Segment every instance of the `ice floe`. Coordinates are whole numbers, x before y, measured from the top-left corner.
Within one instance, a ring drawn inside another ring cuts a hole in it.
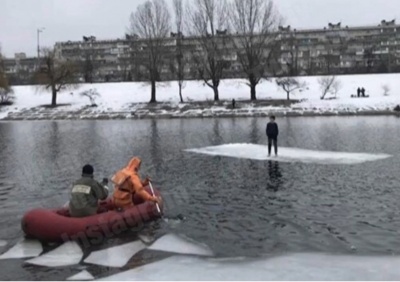
[[[152,236],[143,234],[139,234],[138,237],[142,242],[146,244],[150,244],[154,242],[155,239]]]
[[[83,262],[93,264],[111,267],[123,267],[130,259],[134,255],[144,249],[147,246],[140,241],[136,241],[130,243],[121,245],[119,246],[113,247],[103,250],[92,252]]]
[[[42,253],[43,249],[42,245],[39,241],[35,240],[29,240],[25,239],[22,241],[17,243],[17,244],[7,251],[0,256],[0,259],[13,259],[35,257]]]
[[[213,260],[196,257],[176,256],[172,257],[134,269],[100,279],[104,281],[110,281],[133,280],[137,281],[156,280],[177,280],[181,281],[186,280],[220,280],[224,281],[231,280],[253,281],[260,280],[387,280],[400,280],[400,269],[398,266],[400,262],[400,257],[373,257],[339,256],[320,254],[294,254],[269,259],[225,260],[220,262]]]
[[[258,160],[271,160],[283,162],[296,162],[322,164],[357,164],[385,159],[392,156],[385,154],[355,153],[347,152],[319,151],[296,148],[279,147],[278,157],[272,156],[268,158],[268,151],[267,146],[255,144],[225,144],[223,145],[186,150],[184,151],[195,153],[211,155]]]
[[[179,236],[172,234],[167,234],[160,238],[147,249],[167,252],[183,254],[199,255],[204,256],[212,256],[213,252],[206,246],[195,242],[189,239]]]
[[[85,270],[82,271],[72,276],[67,278],[67,280],[83,281],[84,280],[93,280],[94,278],[92,274]]]
[[[75,242],[66,242],[60,246],[55,249],[51,251],[33,259],[26,261],[26,262],[31,264],[50,267],[54,267],[74,265],[79,264],[83,256],[83,253],[79,245]]]

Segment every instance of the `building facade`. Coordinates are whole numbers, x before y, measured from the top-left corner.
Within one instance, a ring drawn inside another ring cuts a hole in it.
[[[273,52],[272,56],[264,63],[269,65],[268,76],[286,76],[309,75],[400,72],[400,26],[394,21],[383,21],[373,26],[352,27],[344,26],[340,23],[335,24],[329,23],[327,27],[320,29],[296,30],[289,26],[285,27],[280,26],[277,32],[270,34],[274,41],[273,50],[265,50],[265,54]],[[126,35],[124,39],[108,40],[96,40],[94,36],[84,37],[82,41],[57,42],[54,47],[57,59],[61,61],[73,61],[80,65],[82,76],[82,81],[91,82],[130,81],[141,81],[146,80],[146,75],[148,59],[151,54],[148,49],[148,42],[135,36]],[[198,79],[197,66],[192,55],[203,51],[199,43],[199,38],[185,37],[181,34],[172,33],[169,38],[164,39],[162,51],[163,60],[159,75],[161,80],[176,80],[176,59],[179,54],[184,60],[184,79]],[[238,57],[240,51],[237,44],[227,43],[226,38],[230,36],[230,41],[242,35],[230,35],[225,31],[218,31],[219,44],[224,50],[219,59],[225,62],[224,78],[239,78],[244,76]],[[14,59],[4,59],[5,71],[9,76],[16,77],[21,76],[25,82],[28,76],[34,71],[38,62],[37,58],[28,58],[23,54],[16,54]]]

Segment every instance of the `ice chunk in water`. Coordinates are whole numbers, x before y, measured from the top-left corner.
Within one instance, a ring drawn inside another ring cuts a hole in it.
[[[92,280],[95,278],[92,275],[92,274],[85,270],[82,271],[72,276],[67,278],[67,280],[75,280],[79,281],[88,280]]]
[[[103,250],[92,252],[83,262],[88,263],[99,265],[113,267],[123,267],[130,259],[134,255],[146,247],[141,241],[136,241],[130,243],[110,248]]]
[[[384,154],[355,153],[343,152],[319,151],[294,148],[279,147],[278,157],[272,156],[268,158],[268,149],[266,145],[248,144],[225,144],[223,145],[186,150],[186,151],[196,153],[218,156],[222,156],[238,158],[242,158],[258,160],[273,160],[283,162],[297,162],[323,164],[356,164],[384,159],[391,157],[390,155]]]
[[[192,242],[188,239],[173,234],[169,234],[162,237],[153,244],[147,249],[167,252],[183,254],[199,255],[206,256],[212,256],[213,252],[206,246],[195,242]]]
[[[0,247],[3,247],[7,245],[7,241],[3,240],[0,240]]]
[[[25,262],[32,264],[50,267],[54,267],[74,265],[79,264],[83,256],[83,253],[79,245],[75,242],[67,242],[53,250],[43,255],[27,261]]]
[[[39,255],[43,250],[42,246],[40,242],[36,240],[26,240],[26,239],[18,243],[6,252],[0,256],[0,259],[24,258],[35,257]]]
[[[154,242],[154,238],[152,236],[143,234],[139,234],[138,237],[142,242],[146,244],[150,244]]]
[[[213,260],[196,257],[188,257],[176,256],[157,262],[101,279],[110,281],[125,280],[136,280],[140,281],[153,280],[217,280],[240,280],[244,281],[269,280],[386,280],[400,280],[400,269],[398,266],[400,262],[400,257],[373,257],[339,256],[319,254],[294,254],[290,255],[266,259],[230,261],[226,260],[219,262]]]

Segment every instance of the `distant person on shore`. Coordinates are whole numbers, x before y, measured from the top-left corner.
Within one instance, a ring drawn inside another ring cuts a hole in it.
[[[278,149],[277,140],[279,133],[279,131],[277,123],[275,121],[275,116],[271,116],[270,118],[270,122],[268,122],[266,129],[266,134],[268,138],[268,156],[271,156],[272,142],[274,146],[275,156],[279,155],[278,154]]]
[[[357,97],[360,97],[361,95],[361,91],[360,86],[357,90]]]
[[[98,206],[98,201],[106,199],[108,195],[108,186],[107,188],[108,181],[105,177],[101,183],[100,183],[93,179],[93,174],[94,170],[92,166],[88,164],[83,167],[82,172],[82,177],[74,183],[71,194],[69,205],[69,210],[71,217],[76,217],[80,218],[97,214]]]
[[[151,201],[156,203],[161,204],[161,198],[153,196],[147,192],[144,187],[150,184],[150,179],[146,178],[143,182],[140,178],[138,174],[141,164],[141,159],[135,157],[130,160],[127,166],[119,171],[112,177],[112,182],[115,184],[113,196],[114,205],[118,208],[125,209],[134,206],[133,200],[133,196],[136,194],[140,196],[144,201]]]

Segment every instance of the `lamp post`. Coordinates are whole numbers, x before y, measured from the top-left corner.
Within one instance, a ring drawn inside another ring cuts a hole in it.
[[[40,33],[44,31],[45,28],[43,26],[42,28],[38,28],[37,31],[37,55],[38,61],[39,63],[40,55]]]

